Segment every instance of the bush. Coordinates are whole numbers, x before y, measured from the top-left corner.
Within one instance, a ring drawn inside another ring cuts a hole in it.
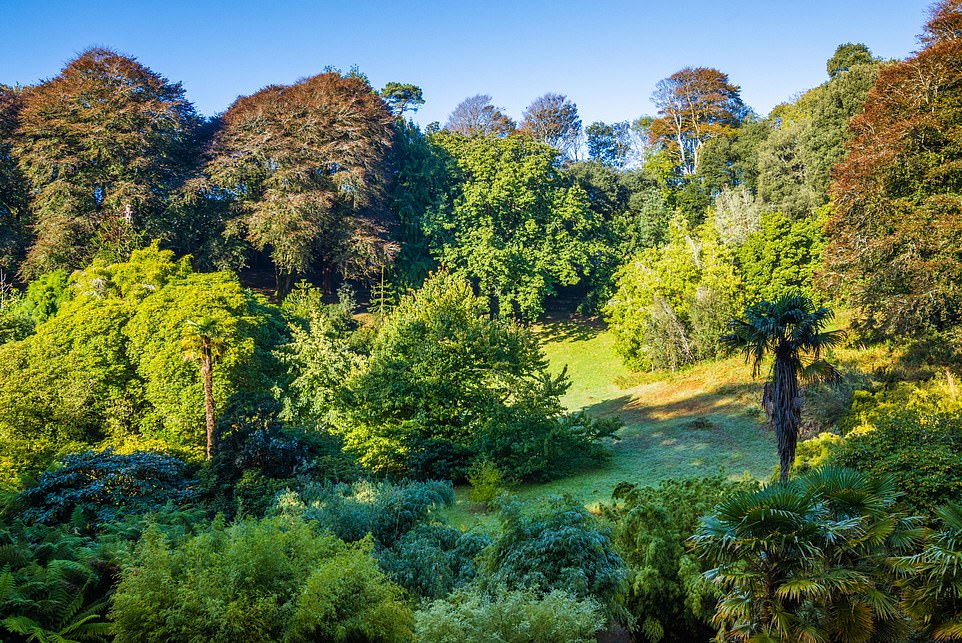
[[[465,586],[475,578],[476,572],[475,558],[492,542],[486,535],[469,532],[465,533],[442,524],[420,524],[403,536],[390,548],[378,548],[375,552],[380,568],[395,582],[415,595],[425,598],[436,599],[446,596],[453,590]]]
[[[186,465],[178,459],[161,454],[139,451],[125,456],[108,449],[65,456],[54,470],[43,474],[36,485],[23,491],[19,499],[24,506],[23,517],[25,521],[52,524],[65,522],[78,512],[92,528],[124,515],[145,513],[161,509],[166,505],[184,505],[196,499],[196,481],[187,476]]]
[[[903,500],[913,511],[932,516],[937,507],[962,497],[962,413],[941,413],[931,414],[914,410],[903,410],[874,420],[874,425],[853,430],[834,450],[828,461],[834,465],[853,468],[879,476],[890,476],[904,493]]]
[[[532,509],[517,501],[505,503],[499,511],[501,532],[480,559],[479,584],[491,592],[502,590],[523,590],[545,594],[558,589],[580,599],[591,598],[598,602],[609,616],[621,616],[623,612],[618,605],[626,577],[624,563],[612,546],[608,532],[599,526],[584,506],[567,496],[557,496]]]
[[[483,505],[488,508],[497,497],[507,492],[506,483],[502,473],[490,460],[480,459],[473,464],[468,474],[468,481],[471,486],[469,494],[470,500]]]
[[[18,521],[9,526],[0,527],[0,630],[15,635],[12,639],[4,636],[7,641],[52,641],[103,640],[110,631],[110,625],[106,622],[107,598],[117,569],[108,551],[89,538],[77,535],[64,528],[41,525],[26,526]]]
[[[696,640],[708,640],[713,632],[710,621],[719,592],[702,574],[709,567],[688,551],[687,540],[696,532],[700,517],[711,512],[717,504],[736,492],[757,488],[755,481],[733,482],[720,476],[663,481],[656,487],[639,487],[625,483],[618,484],[613,493],[614,504],[602,508],[603,514],[612,524],[614,545],[628,567],[628,581],[624,604],[637,624],[642,640],[684,643]]]
[[[330,535],[318,533],[310,523],[280,517],[258,521],[245,520],[226,527],[218,521],[208,530],[172,545],[156,530],[148,531],[139,543],[115,593],[111,613],[118,643],[147,640],[262,641],[407,641],[412,636],[413,616],[401,599],[400,589],[381,574],[370,554],[371,541],[349,546]]]
[[[462,591],[444,601],[438,600],[416,614],[416,640],[425,643],[501,642],[508,643],[555,643],[561,641],[573,643],[592,643],[604,624],[604,616],[600,607],[593,599],[580,599],[559,590],[542,595],[531,592],[506,592],[493,598],[474,591]]]
[[[306,485],[300,493],[291,492],[280,497],[275,510],[280,514],[310,520],[347,542],[356,542],[370,534],[380,546],[391,547],[402,537],[419,524],[429,521],[441,508],[454,503],[454,491],[451,482],[417,482],[407,481],[396,484],[385,482],[360,481],[350,485],[325,483]]]

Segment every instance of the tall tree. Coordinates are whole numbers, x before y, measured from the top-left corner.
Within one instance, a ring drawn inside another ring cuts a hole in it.
[[[872,56],[871,52],[867,46],[861,43],[844,43],[838,46],[834,54],[827,62],[826,67],[829,77],[833,79],[843,72],[848,71],[857,65],[877,62],[877,59]]]
[[[826,251],[826,281],[861,311],[863,325],[881,334],[917,336],[919,332],[952,330],[962,323],[962,178],[962,37],[962,2],[945,0],[937,4],[921,39],[927,46],[906,61],[883,66],[860,114],[850,123],[854,138],[848,145],[848,154],[836,168],[831,189],[836,214],[828,226],[829,244]]]
[[[22,91],[0,84],[0,289],[18,269],[28,242],[29,206],[29,193],[26,180],[21,173],[12,154],[12,148],[23,95]]]
[[[215,363],[220,357],[224,350],[225,341],[218,324],[216,320],[209,318],[202,318],[198,321],[188,320],[185,323],[182,345],[185,360],[199,362],[203,385],[205,405],[206,443],[206,459],[211,461],[213,450],[213,435],[215,422],[213,386],[213,368]]]
[[[452,134],[439,134],[433,138],[454,160],[455,185],[445,204],[431,219],[429,227],[442,262],[477,280],[482,292],[496,301],[499,315],[533,319],[542,312],[545,298],[556,292],[557,287],[574,285],[594,269],[596,260],[604,251],[601,245],[601,220],[590,209],[586,192],[559,169],[559,154],[555,149],[523,137],[465,137]]]
[[[268,250],[275,265],[281,294],[287,292],[295,275],[319,267],[326,281],[335,271],[348,278],[371,274],[387,262],[395,250],[388,238],[380,204],[385,176],[384,162],[392,139],[394,117],[363,78],[331,72],[317,75],[290,86],[270,86],[250,96],[237,99],[222,117],[222,127],[215,137],[208,169],[212,180],[236,200],[239,221],[246,230],[246,238],[259,250]]]
[[[683,175],[691,175],[697,172],[700,148],[708,140],[715,137],[730,135],[749,111],[741,100],[739,87],[730,83],[727,75],[716,69],[687,67],[660,81],[651,97],[658,110],[659,117],[653,120],[648,133],[651,144],[661,144],[670,151],[677,166]]]
[[[759,374],[766,357],[774,356],[769,382],[765,386],[762,401],[776,435],[780,460],[780,482],[787,482],[789,472],[794,462],[801,415],[800,379],[812,381],[831,380],[837,377],[836,369],[821,358],[823,351],[839,344],[844,336],[841,330],[824,330],[834,314],[825,307],[816,309],[809,297],[788,295],[771,302],[762,301],[746,309],[745,318],[731,321],[731,333],[722,339],[730,348],[742,351],[746,360],[751,362],[754,376]]]
[[[385,86],[379,93],[394,115],[400,118],[404,115],[405,111],[410,110],[415,113],[420,106],[425,103],[423,96],[422,89],[416,85],[404,83],[388,82]]]
[[[589,159],[611,167],[622,168],[626,164],[628,156],[631,150],[629,126],[628,122],[622,122],[607,124],[598,120],[585,128],[587,150]]]
[[[546,93],[533,101],[525,110],[520,127],[520,132],[536,140],[548,144],[562,152],[566,156],[571,157],[576,152],[580,139],[582,124],[576,104],[562,94]]]
[[[516,125],[513,120],[502,112],[502,108],[496,107],[491,103],[491,96],[479,94],[465,99],[457,105],[449,116],[445,129],[451,132],[467,136],[505,136],[516,130]]]
[[[97,47],[72,60],[56,78],[25,90],[13,152],[32,187],[35,240],[29,251],[23,272],[28,276],[60,268],[76,268],[97,253],[112,259],[122,259],[147,236],[159,234],[156,224],[170,194],[184,180],[197,118],[179,83],[172,83],[131,58]]]

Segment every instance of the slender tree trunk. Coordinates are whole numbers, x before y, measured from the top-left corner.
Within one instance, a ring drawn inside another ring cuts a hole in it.
[[[790,357],[777,355],[774,368],[774,379],[771,391],[771,422],[776,435],[780,462],[780,482],[787,482],[790,470],[794,462],[800,421],[799,386],[795,363]]]
[[[202,372],[205,399],[206,429],[207,444],[206,449],[206,457],[208,461],[212,459],[214,423],[215,419],[214,414],[212,365],[211,347],[205,340],[202,350],[201,368]]]

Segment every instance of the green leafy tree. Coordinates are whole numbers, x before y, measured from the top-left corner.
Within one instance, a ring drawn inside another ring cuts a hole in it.
[[[720,352],[718,335],[736,307],[739,284],[730,252],[719,240],[714,224],[710,221],[693,232],[681,219],[671,223],[669,242],[660,247],[641,250],[617,274],[617,289],[604,311],[615,337],[617,349],[629,366],[641,369],[676,369],[704,357],[713,357]]]
[[[480,291],[497,302],[499,315],[534,319],[542,312],[544,300],[560,286],[574,285],[593,270],[596,260],[601,254],[601,223],[591,210],[585,192],[560,171],[557,150],[523,137],[491,138],[440,134],[433,139],[454,158],[457,184],[447,205],[430,224],[440,260],[478,282]]]
[[[405,112],[409,110],[416,112],[425,102],[421,88],[415,85],[407,83],[390,82],[378,93],[387,104],[394,115],[399,118],[403,118]]]
[[[808,296],[814,296],[814,279],[821,266],[826,241],[823,229],[826,217],[822,216],[794,219],[780,213],[764,213],[759,220],[759,229],[746,236],[745,241],[737,251],[738,271],[743,281],[746,299],[753,301],[763,300],[772,301],[783,295],[791,293],[802,293]]]
[[[611,167],[620,168],[626,164],[628,156],[631,150],[629,140],[629,122],[622,122],[607,124],[598,120],[585,128],[587,150],[589,159]]]
[[[531,332],[505,319],[491,318],[484,300],[476,296],[468,282],[449,273],[439,273],[413,294],[404,297],[396,309],[389,314],[375,338],[367,365],[346,383],[336,425],[344,435],[347,448],[374,472],[463,479],[474,459],[485,456],[512,478],[542,478],[559,474],[582,459],[590,461],[604,454],[598,442],[615,428],[581,417],[563,418],[560,397],[569,384],[565,374],[550,375],[544,355]]]
[[[259,250],[269,249],[278,274],[278,291],[284,295],[291,287],[294,276],[314,268],[322,272],[327,287],[334,272],[348,278],[368,275],[385,264],[393,253],[379,209],[385,178],[385,160],[392,138],[392,114],[363,78],[331,72],[310,77],[290,86],[271,86],[234,102],[221,118],[221,126],[214,138],[207,170],[214,185],[221,187],[236,202],[238,220],[249,242]]]
[[[706,575],[725,592],[713,616],[721,639],[738,641],[907,641],[906,624],[892,574],[885,564],[888,557],[913,550],[922,531],[896,508],[898,492],[890,479],[873,479],[859,472],[832,468],[819,470],[791,482],[772,485],[760,491],[740,493],[722,503],[714,513],[704,519],[693,539],[697,552],[714,566]]]
[[[730,327],[731,333],[723,338],[724,344],[743,353],[747,362],[751,362],[754,377],[759,375],[768,356],[774,357],[769,381],[765,386],[762,401],[776,436],[780,461],[780,479],[784,484],[794,461],[801,415],[800,380],[815,381],[838,378],[835,368],[822,358],[823,352],[840,344],[844,336],[844,331],[824,329],[833,317],[833,312],[824,307],[816,308],[810,298],[800,295],[784,295],[771,302],[763,301],[748,307],[743,318],[732,320]]]
[[[167,80],[134,60],[109,50],[92,48],[68,63],[57,77],[24,91],[13,152],[22,173],[31,185],[35,237],[22,272],[31,277],[57,268],[76,269],[98,254],[112,261],[123,260],[147,238],[163,236],[158,226],[171,195],[187,177],[198,120],[180,85]]]
[[[878,61],[873,57],[869,48],[865,45],[861,43],[844,43],[839,45],[833,55],[826,64],[826,69],[829,77],[833,79],[843,72],[849,71],[857,65],[870,64]]]

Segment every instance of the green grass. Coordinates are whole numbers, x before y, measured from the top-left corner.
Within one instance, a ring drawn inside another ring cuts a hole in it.
[[[700,364],[683,372],[658,376],[630,372],[615,353],[613,336],[596,321],[576,320],[549,321],[536,329],[555,373],[566,366],[572,383],[563,401],[570,410],[584,409],[591,415],[616,415],[624,422],[619,441],[611,446],[612,458],[600,467],[544,484],[526,485],[516,491],[523,499],[536,500],[552,494],[568,493],[590,506],[609,500],[614,486],[621,481],[650,486],[663,479],[712,474],[722,470],[732,478],[747,474],[765,479],[770,477],[777,460],[774,436],[764,427],[759,401],[762,383],[751,379],[750,368],[739,358]],[[490,519],[479,515],[461,490],[457,505],[447,514],[452,523],[463,528],[488,524]]]

